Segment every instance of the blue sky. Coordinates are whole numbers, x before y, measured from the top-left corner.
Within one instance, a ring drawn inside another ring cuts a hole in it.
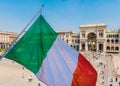
[[[43,10],[42,14],[44,17],[48,22],[56,31],[59,30],[71,30],[77,32],[79,32],[79,26],[83,24],[94,24],[103,23],[107,25],[107,29],[116,29],[120,28],[120,0],[0,0],[0,30],[3,30],[13,32],[21,32],[23,28],[27,25],[32,18],[41,7],[42,4],[46,5],[45,6]]]

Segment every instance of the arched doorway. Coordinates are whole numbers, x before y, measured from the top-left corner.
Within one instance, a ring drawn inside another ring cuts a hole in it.
[[[99,51],[103,51],[103,44],[99,44]]]
[[[79,45],[77,45],[77,51],[79,51]]]
[[[88,50],[91,51],[96,51],[96,38],[97,38],[96,34],[92,32],[93,33],[89,33],[87,37],[88,43]]]
[[[85,44],[83,42],[82,47],[82,51],[85,51]]]
[[[106,50],[110,51],[110,46],[108,46],[107,45]]]

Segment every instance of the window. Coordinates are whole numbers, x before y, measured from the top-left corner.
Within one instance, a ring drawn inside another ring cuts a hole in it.
[[[114,39],[113,40],[112,38],[111,43],[114,44]]]
[[[106,37],[109,38],[109,34],[108,33]]]
[[[110,43],[110,40],[108,38],[107,43]]]
[[[104,33],[104,31],[103,30],[99,30],[99,37],[103,37]]]
[[[107,50],[110,50],[110,48],[111,47],[107,46]]]
[[[118,51],[119,49],[119,47],[114,47],[116,48],[114,49]]]
[[[74,43],[74,40],[72,38],[72,43]]]
[[[113,38],[117,36],[115,35],[113,35]]]
[[[69,35],[66,35],[66,37],[69,37]]]
[[[82,38],[85,38],[85,31],[82,31],[81,34]]]
[[[119,38],[119,35],[117,33],[117,38]]]
[[[117,43],[118,45],[119,41],[118,38],[117,40],[116,38],[115,43]]]
[[[82,33],[82,38],[85,38],[85,33]]]
[[[75,43],[78,43],[77,39],[75,39]]]
[[[116,48],[114,49],[118,51],[119,49],[119,47],[114,47]]]
[[[114,47],[112,45],[111,50],[114,50]]]
[[[103,37],[103,33],[101,32],[99,32],[99,37]]]

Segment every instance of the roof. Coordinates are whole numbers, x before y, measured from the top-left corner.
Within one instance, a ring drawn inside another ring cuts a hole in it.
[[[57,33],[74,33],[70,30],[60,30],[62,31],[57,31]]]
[[[97,27],[106,27],[106,24],[87,24],[85,25],[80,25],[80,28],[85,28],[88,27],[86,28]]]

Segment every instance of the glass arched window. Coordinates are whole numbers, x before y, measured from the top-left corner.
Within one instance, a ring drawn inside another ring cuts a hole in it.
[[[114,43],[114,39],[112,39],[111,41],[112,45]]]
[[[103,33],[101,31],[99,34],[99,37],[103,37]]]
[[[108,38],[107,43],[110,43],[110,40]]]
[[[119,38],[119,35],[117,33],[117,38]]]
[[[75,43],[77,43],[77,39],[75,39]]]
[[[119,51],[119,47],[115,47],[115,50]]]
[[[107,46],[107,50],[110,50],[110,46]]]
[[[115,43],[118,44],[119,42],[118,38],[117,40],[116,38]]]
[[[114,47],[112,45],[111,50],[114,50]]]

